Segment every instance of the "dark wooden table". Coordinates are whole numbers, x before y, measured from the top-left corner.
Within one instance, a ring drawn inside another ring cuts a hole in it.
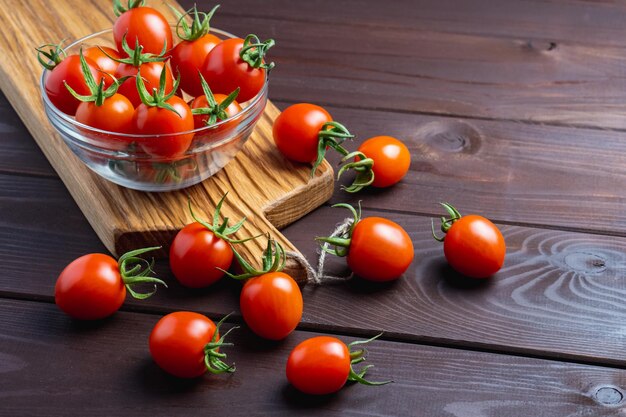
[[[146,302],[127,301],[118,315],[98,323],[75,323],[53,305],[54,280],[69,261],[85,253],[106,251],[4,97],[0,97],[0,277],[0,415],[82,416],[305,415],[502,417],[517,416],[626,416],[626,203],[626,3],[620,1],[548,0],[311,1],[225,2],[214,21],[215,26],[238,34],[254,30],[261,38],[274,37],[279,45],[271,51],[278,68],[272,73],[270,98],[281,108],[303,100],[320,104],[359,135],[357,142],[378,134],[394,135],[409,144],[413,157],[411,172],[393,189],[348,196],[337,189],[332,201],[284,231],[309,259],[316,259],[315,235],[323,235],[346,215],[330,203],[362,200],[366,215],[385,215],[406,227],[414,242],[416,259],[405,277],[394,285],[374,286],[357,280],[341,285],[305,288],[305,313],[299,330],[280,343],[264,342],[243,328],[234,333],[230,358],[238,364],[237,374],[182,381],[165,376],[150,359],[146,340],[153,325],[164,313],[181,309],[200,311],[215,319],[235,310],[229,325],[240,323],[237,283],[225,281],[205,291],[188,291],[177,285],[163,261],[157,267],[171,287]],[[350,386],[333,396],[310,398],[297,393],[288,384],[283,372],[288,351],[300,341],[320,333],[335,334],[346,340],[370,336],[384,329],[384,337],[371,345],[372,378],[394,377],[396,383],[381,387]],[[446,266],[440,246],[430,236],[430,218],[442,212],[436,203],[445,199],[465,213],[478,212],[500,224],[508,245],[505,267],[491,280],[469,284]],[[336,273],[346,272],[341,261],[328,265]]]

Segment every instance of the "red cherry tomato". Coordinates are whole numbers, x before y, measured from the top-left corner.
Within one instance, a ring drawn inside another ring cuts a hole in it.
[[[150,7],[137,7],[126,11],[117,18],[113,26],[113,34],[117,49],[121,54],[125,55],[122,46],[122,41],[125,34],[128,45],[134,47],[137,40],[143,47],[143,53],[159,54],[165,47],[166,51],[170,50],[173,45],[172,32],[169,24],[162,14],[156,10]]]
[[[120,308],[126,298],[126,289],[120,273],[117,260],[107,255],[101,254],[89,254],[78,258],[69,264],[61,273],[56,283],[55,290],[55,302],[65,313],[76,319],[89,320],[101,319],[110,316]]]
[[[149,340],[149,348],[152,356],[157,365],[170,374],[182,378],[192,378],[200,376],[208,370],[213,373],[230,372],[234,371],[234,367],[229,367],[219,360],[219,347],[224,339],[219,336],[219,322],[217,326],[211,319],[200,314],[192,312],[179,311],[167,315],[161,318],[152,330]],[[212,368],[216,361],[220,367]]]
[[[205,108],[209,107],[207,99],[205,95],[202,95],[195,98],[191,103],[191,108],[194,109],[201,108]],[[233,101],[225,110],[225,111],[229,118],[233,117],[242,111],[242,108],[237,101]],[[207,125],[206,122],[209,116],[207,115],[194,115],[194,128],[196,129],[204,127]],[[221,104],[228,96],[223,94],[215,94],[214,97],[217,103],[217,104]],[[229,123],[224,123],[222,129],[227,129],[232,125]]]
[[[348,266],[357,275],[367,280],[380,282],[398,279],[408,268],[414,257],[414,249],[411,239],[404,229],[396,223],[387,219],[378,217],[369,217],[361,220],[357,223],[353,231],[347,259]]]
[[[250,279],[244,284],[240,297],[240,307],[244,320],[253,332],[266,339],[275,340],[285,339],[296,327],[301,319],[303,308],[302,294],[296,282],[288,275],[282,272],[271,272]]]
[[[180,74],[180,86],[183,91],[192,96],[197,97],[203,95],[199,74],[205,60],[210,51],[222,41],[216,36],[211,34],[207,34],[193,41],[188,41],[184,40],[177,44],[171,52],[171,59],[170,63],[175,75]]]
[[[146,87],[149,92],[153,92],[153,88],[158,88],[162,70],[166,71],[166,84],[165,93],[172,92],[174,83],[171,71],[167,65],[163,62],[150,62],[139,65],[139,69],[130,64],[120,63],[115,73],[115,77],[119,79],[125,76],[131,77],[122,83],[117,92],[127,97],[135,107],[139,106],[142,102],[137,90],[135,78],[139,70],[144,81]]]
[[[111,58],[119,59],[120,57],[116,50],[105,46],[93,46],[83,50],[83,55],[96,63],[100,70],[104,73],[105,81],[105,87],[110,86],[114,81],[113,77],[115,74],[119,63]]]
[[[368,340],[362,341],[355,341],[347,345],[336,337],[323,336],[313,337],[302,342],[293,349],[287,361],[286,372],[287,378],[293,386],[304,393],[316,395],[325,395],[339,391],[348,380],[371,386],[376,385],[384,385],[393,381],[369,381],[364,378],[367,368],[357,372],[352,368],[353,364],[364,361],[365,350],[361,348],[351,351],[352,346],[368,343],[380,336],[380,334]]]
[[[176,95],[165,102],[170,105],[178,112],[176,113],[168,109],[141,104],[135,110],[132,125],[135,133],[146,135],[166,135],[140,139],[139,143],[143,150],[152,156],[169,159],[174,159],[183,155],[189,147],[193,138],[194,133],[182,133],[193,130],[194,122],[191,110],[185,101]]]
[[[318,336],[303,341],[294,348],[288,358],[286,370],[287,379],[297,389],[307,394],[320,395],[329,394],[339,391],[347,382],[351,367],[350,351],[344,342],[334,337]]]
[[[232,262],[233,254],[230,245],[197,221],[188,225],[178,232],[170,248],[170,266],[176,278],[182,285],[193,288],[197,288],[209,286],[220,279],[225,274],[216,268],[228,270]]]
[[[46,93],[53,105],[61,111],[69,115],[74,115],[78,107],[81,102],[70,94],[65,85],[65,82],[80,95],[90,95],[90,90],[84,79],[81,69],[80,57],[77,55],[70,55],[66,57],[50,71],[48,73],[45,82],[45,87]],[[87,64],[97,84],[103,76],[95,62],[90,59],[86,58]]]
[[[103,104],[98,106],[93,102],[84,102],[80,104],[77,110],[75,118],[79,122],[97,129],[113,132],[126,133],[131,133],[132,129],[132,121],[134,113],[134,108],[131,102],[124,96],[120,94],[116,94],[104,100]]]
[[[116,312],[124,301],[127,290],[136,298],[144,299],[155,293],[139,294],[132,289],[132,285],[140,283],[149,283],[166,285],[163,281],[147,275],[152,272],[145,261],[137,257],[137,255],[159,248],[154,247],[132,251],[124,255],[118,260],[103,254],[88,254],[80,257],[68,264],[58,277],[55,287],[55,301],[59,308],[72,317],[77,319],[86,320],[102,319]],[[135,269],[138,264],[140,269]]]
[[[262,89],[265,82],[266,72],[265,68],[253,68],[239,56],[243,46],[244,40],[239,38],[234,38],[222,41],[212,49],[206,57],[201,70],[202,74],[209,84],[213,92],[217,94],[228,94],[239,87],[240,91],[238,98],[238,102],[245,102],[256,96]]]
[[[400,181],[406,174],[410,166],[411,158],[409,150],[401,141],[389,136],[379,136],[368,139],[359,146],[358,150],[374,161],[373,169],[374,175],[374,180],[372,184],[375,187],[388,187]]]
[[[332,121],[332,117],[326,110],[319,106],[306,103],[299,103],[286,108],[276,119],[273,126],[273,138],[279,150],[289,159],[298,162],[306,163],[316,161],[318,154],[318,144],[319,140],[318,135],[324,124]]]
[[[500,231],[492,222],[482,216],[474,215],[466,215],[455,221],[447,232],[444,239],[444,253],[447,260],[452,267],[461,274],[474,278],[487,278],[496,273],[503,265],[506,252],[506,244]]]

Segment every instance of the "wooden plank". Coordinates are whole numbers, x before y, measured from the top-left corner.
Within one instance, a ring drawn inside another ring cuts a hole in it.
[[[203,183],[180,191],[165,193],[144,193],[123,188],[102,179],[85,167],[65,144],[49,123],[44,113],[38,81],[42,69],[33,55],[26,63],[22,52],[37,45],[64,38],[78,38],[110,26],[114,17],[108,1],[78,2],[70,0],[56,1],[53,14],[42,20],[39,10],[47,9],[48,3],[42,0],[28,3],[11,0],[4,0],[1,4],[3,9],[14,11],[10,18],[0,15],[0,38],[6,47],[5,59],[0,62],[0,86],[57,172],[107,248],[114,253],[121,253],[134,248],[155,245],[164,240],[169,241],[176,231],[193,219],[186,209],[190,197],[202,217],[209,218],[216,204],[226,192],[230,192],[229,203],[222,214],[230,218],[249,218],[238,236],[252,236],[271,231],[289,252],[298,252],[277,230],[320,205],[331,196],[333,188],[333,171],[327,163],[321,165],[314,178],[310,178],[310,167],[295,166],[283,158],[273,145],[271,134],[272,121],[280,113],[270,102],[250,138],[242,150],[224,169]],[[252,263],[259,258],[265,245],[259,241],[252,244],[241,254]],[[304,267],[291,258],[288,266],[297,277],[305,274]],[[172,13],[164,3],[157,6],[170,17]],[[102,12],[105,2],[107,12]],[[168,253],[165,247],[161,255]]]
[[[510,226],[502,227],[508,246],[505,267],[495,278],[476,285],[466,284],[446,266],[440,245],[430,237],[430,218],[367,210],[365,215],[381,215],[394,219],[405,227],[413,239],[416,258],[406,276],[394,285],[375,286],[356,280],[348,284],[304,288],[305,305],[302,328],[331,330],[338,332],[365,333],[372,329],[380,329],[397,339],[609,364],[621,364],[625,358],[621,338],[626,312],[622,299],[626,293],[626,283],[621,279],[626,271],[626,238],[621,238]],[[5,260],[4,273],[0,275],[0,295],[53,301],[55,278],[69,261],[85,253],[104,250],[59,182],[43,178],[23,178],[12,186],[15,177],[0,177],[0,257]],[[164,260],[157,263],[158,274],[168,282],[170,288],[161,290],[152,299],[141,301],[128,300],[123,308],[138,311],[171,311],[177,309],[192,309],[219,316],[238,310],[240,284],[224,280],[216,286],[200,291],[189,290],[177,284]],[[338,209],[322,208],[284,230],[285,235],[298,246],[309,260],[315,260],[317,247],[312,238],[326,233],[347,214]],[[330,260],[329,272],[339,274],[347,272],[343,260]],[[47,217],[40,214],[40,201],[46,201]]]
[[[398,0],[387,3],[375,1],[349,0],[338,2],[313,2],[299,4],[285,0],[275,0],[265,3],[263,8],[254,7],[254,0],[238,1],[236,8],[224,5],[217,16],[230,15],[245,18],[254,16],[278,20],[341,25],[349,30],[364,28],[375,31],[384,28],[403,30],[416,28],[448,33],[495,36],[499,37],[571,43],[573,41],[581,44],[623,46],[626,30],[622,23],[626,16],[625,3],[614,1],[546,0],[545,1],[527,0],[504,1],[478,0],[467,2],[456,0]],[[184,0],[180,2],[186,8],[192,6],[193,0]]]
[[[523,37],[506,38],[477,33],[452,33],[444,25],[425,29],[418,24],[400,28],[393,25],[374,26],[355,24],[338,24],[331,18],[312,22],[294,9],[300,6],[291,6],[291,21],[266,17],[217,15],[214,25],[236,33],[248,32],[252,26],[261,37],[275,37],[278,46],[271,51],[277,65],[272,75],[271,94],[272,99],[295,102],[306,101],[339,106],[491,119],[504,119],[535,123],[625,129],[626,121],[622,116],[626,84],[622,72],[626,59],[624,44],[599,46],[573,41],[554,42]],[[320,9],[319,13],[350,21],[346,16],[335,12],[333,2],[311,5]],[[372,16],[390,19],[391,11],[382,11],[377,14],[368,9]],[[602,16],[588,15],[596,18],[590,25],[603,26]],[[267,13],[279,8],[281,3],[276,3]]]
[[[52,306],[36,303],[0,300],[0,350],[3,377],[0,381],[0,394],[3,398],[0,416],[35,415],[58,416],[80,415],[103,416],[126,414],[151,416],[172,415],[200,416],[217,410],[229,416],[301,415],[371,415],[384,416],[413,415],[418,408],[421,415],[480,416],[506,416],[529,415],[540,417],[575,415],[614,416],[623,406],[621,399],[626,380],[626,371],[556,362],[380,341],[375,342],[369,349],[368,362],[377,364],[370,377],[380,379],[392,375],[396,383],[381,387],[348,386],[334,396],[310,397],[299,394],[289,386],[284,375],[285,362],[291,347],[315,333],[297,332],[281,344],[262,342],[242,328],[230,334],[235,346],[228,348],[229,359],[237,362],[237,372],[229,376],[208,376],[189,381],[171,378],[158,369],[148,354],[147,337],[158,316],[121,312],[111,319],[99,323],[83,325],[71,321]],[[348,342],[353,338],[339,336]]]

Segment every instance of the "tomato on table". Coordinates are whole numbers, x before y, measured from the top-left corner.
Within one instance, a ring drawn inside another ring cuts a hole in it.
[[[178,85],[178,78],[171,92],[166,93],[166,76],[164,71],[161,75],[158,88],[150,95],[142,79],[141,71],[135,79],[142,103],[135,110],[132,122],[134,133],[144,135],[156,135],[152,137],[145,137],[137,140],[140,146],[147,154],[166,160],[174,160],[181,157],[188,150],[195,133],[188,133],[194,129],[194,120],[190,108],[184,100],[175,95]]]
[[[73,116],[81,102],[72,95],[66,87],[67,83],[75,92],[82,95],[86,95],[90,94],[90,89],[86,82],[82,72],[81,60],[78,55],[72,55],[66,56],[60,45],[48,44],[37,48],[38,54],[37,58],[40,63],[45,69],[49,71],[45,79],[44,86],[47,96],[53,105],[64,113]],[[87,68],[94,79],[98,84],[103,76],[99,69],[98,65],[90,59],[86,57]]]
[[[150,263],[137,256],[152,250],[159,249],[159,247],[153,247],[128,252],[117,260],[105,254],[89,254],[79,257],[64,268],[57,280],[55,287],[55,301],[58,307],[71,317],[82,320],[93,320],[100,319],[110,316],[120,308],[124,301],[128,290],[134,298],[145,299],[156,292],[156,284],[167,286],[162,280],[150,276],[152,272]],[[133,290],[131,286],[142,283],[150,283],[155,284],[153,291],[148,293],[139,293]]]
[[[317,167],[323,161],[327,148],[331,147],[344,155],[348,153],[341,145],[344,140],[353,137],[344,125],[333,121],[330,114],[322,107],[308,103],[299,103],[287,107],[276,119],[273,126],[273,137],[276,145],[280,152],[290,160],[303,163],[314,163],[312,173],[314,173]]]
[[[199,75],[201,85],[203,94],[193,99],[190,105],[194,116],[194,127],[197,129],[207,126],[211,126],[218,122],[233,117],[242,111],[242,108],[236,100],[240,90],[238,88],[227,96],[222,94],[213,94],[209,86],[203,76]],[[223,128],[228,129],[231,124],[225,124]]]
[[[261,43],[256,35],[248,35],[245,39],[237,38],[228,39],[221,42],[212,49],[207,56],[202,66],[201,72],[215,94],[228,94],[240,87],[239,102],[245,102],[255,97],[262,89],[265,83],[267,71],[274,67],[274,63],[266,64],[263,59],[268,49],[274,45],[274,40],[270,39]]]
[[[289,355],[286,367],[286,375],[288,380],[296,389],[307,394],[318,395],[330,394],[338,391],[349,381],[371,386],[388,384],[393,381],[372,382],[364,378],[366,372],[371,366],[364,367],[360,372],[354,370],[352,365],[364,361],[365,350],[361,349],[352,351],[352,347],[370,342],[381,335],[365,341],[356,341],[347,345],[337,338],[328,336],[320,336],[307,339],[296,346]]]
[[[210,19],[220,5],[215,6],[209,13],[198,12],[195,3],[193,7],[186,15],[180,15],[176,29],[176,34],[181,41],[170,52],[171,58],[170,62],[175,75],[180,75],[180,86],[183,91],[192,96],[197,97],[203,94],[199,72],[208,54],[215,46],[221,42],[221,39],[210,33]],[[188,14],[193,20],[191,27],[186,23],[185,18]]]
[[[230,236],[241,228],[245,219],[229,227],[226,221],[220,222],[220,214],[226,193],[216,205],[212,225],[197,218],[193,212],[190,201],[189,208],[192,218],[196,221],[186,226],[178,232],[170,247],[169,260],[170,267],[175,277],[182,285],[192,288],[200,288],[208,286],[222,278],[224,271],[229,269],[234,255],[230,244],[241,243],[250,239],[234,240]]]
[[[338,256],[347,257],[348,266],[357,276],[370,281],[379,282],[392,281],[401,277],[406,271],[414,259],[414,249],[411,238],[401,226],[390,220],[379,217],[369,217],[361,219],[360,207],[358,212],[350,205],[341,203],[333,206],[348,208],[352,213],[354,218],[350,227],[344,235],[337,237],[322,237],[316,239],[324,243],[323,250]],[[327,248],[327,244],[333,245],[334,249]]]
[[[457,209],[447,203],[441,203],[451,217],[448,219],[441,217],[441,229],[445,234],[443,239],[435,235],[433,222],[433,237],[439,241],[444,241],[444,254],[450,266],[458,272],[472,278],[488,278],[500,270],[504,263],[506,252],[506,244],[503,236],[497,226],[483,216],[477,215],[471,215],[461,216]]]
[[[281,271],[285,262],[285,256],[283,248],[274,240],[268,238],[268,244],[263,256],[263,267],[260,271],[253,267],[242,258],[236,250],[234,254],[244,272],[240,275],[226,274],[232,278],[245,281],[240,296],[240,307],[242,315],[246,323],[253,332],[259,336],[271,340],[280,340],[286,338],[297,326],[301,319],[303,310],[303,303],[302,294],[298,285],[292,277]]]
[[[123,40],[125,37],[132,46],[136,43],[142,46],[145,53],[158,54],[162,51],[167,51],[171,49],[173,45],[173,38],[170,26],[164,16],[158,11],[151,7],[144,7],[145,0],[128,0],[127,7],[123,7],[120,0],[114,0],[114,12],[117,18],[113,26],[113,35],[118,51],[122,54],[126,53],[123,47]]]
[[[158,366],[168,373],[180,378],[193,378],[201,376],[208,371],[214,374],[236,371],[234,365],[227,365],[221,360],[227,356],[219,351],[220,347],[224,345],[224,340],[227,335],[234,327],[220,337],[219,330],[226,317],[216,324],[205,316],[194,312],[178,311],[167,315],[161,318],[154,327],[149,338],[149,348],[151,355]]]
[[[377,136],[364,141],[357,150],[373,160],[372,170],[374,175],[374,179],[371,185],[380,188],[388,187],[397,183],[405,176],[409,169],[411,160],[411,155],[406,145],[397,139],[389,136]]]

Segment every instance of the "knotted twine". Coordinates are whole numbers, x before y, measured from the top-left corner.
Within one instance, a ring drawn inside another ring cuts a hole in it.
[[[322,242],[321,249],[317,251],[318,257],[317,269],[314,268],[303,255],[298,252],[291,251],[287,251],[286,255],[300,263],[304,268],[306,272],[306,282],[316,285],[320,285],[327,282],[334,283],[339,283],[349,281],[353,276],[353,272],[346,276],[335,276],[324,273],[324,267],[327,253],[324,249],[329,248],[330,244],[327,242]],[[339,223],[329,237],[337,237],[344,236],[349,230],[354,221],[354,218],[346,218],[343,222]]]

